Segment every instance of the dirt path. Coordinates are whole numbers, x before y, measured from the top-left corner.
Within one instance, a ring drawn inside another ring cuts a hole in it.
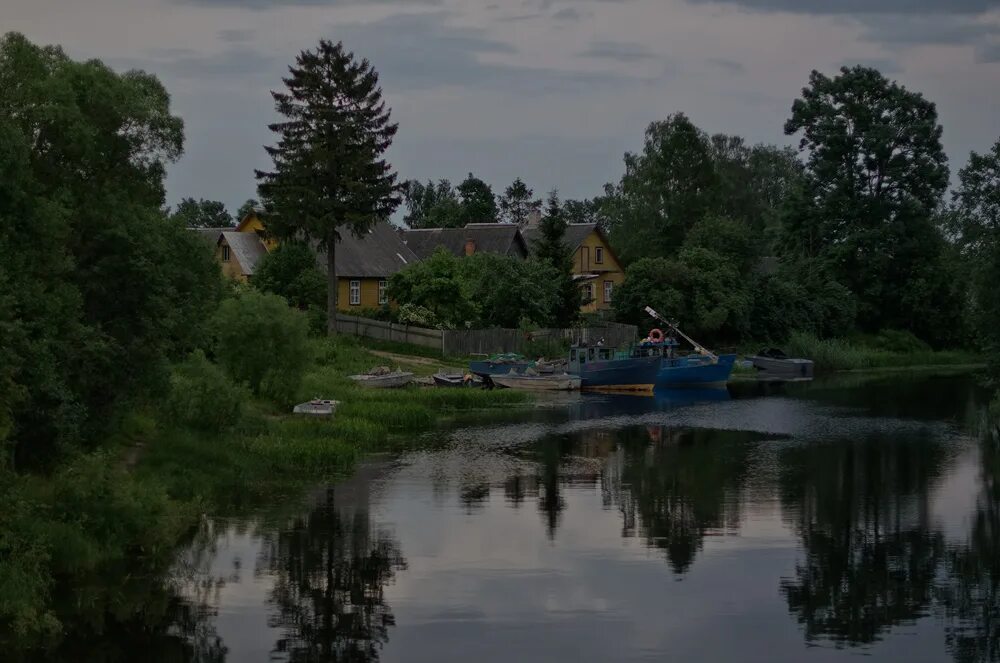
[[[370,354],[402,363],[407,363],[428,366],[441,366],[445,365],[444,361],[428,358],[409,355],[404,355],[385,351],[371,350],[367,350]]]

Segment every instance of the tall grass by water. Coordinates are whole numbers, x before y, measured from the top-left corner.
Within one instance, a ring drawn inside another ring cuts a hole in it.
[[[805,357],[813,360],[817,370],[855,370],[931,366],[954,366],[979,364],[983,358],[973,353],[964,351],[936,351],[912,336],[901,332],[887,332],[877,335],[852,339],[820,339],[811,334],[798,332],[793,334],[786,345],[786,350],[790,356]]]

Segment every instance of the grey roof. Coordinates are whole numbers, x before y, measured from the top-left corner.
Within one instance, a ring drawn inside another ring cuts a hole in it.
[[[217,245],[219,237],[223,232],[231,231],[235,228],[231,227],[207,228],[193,227],[188,229],[197,234],[213,247]]]
[[[597,224],[591,223],[583,224],[568,224],[567,227],[564,241],[569,249],[574,250],[593,232],[598,229]],[[522,231],[523,237],[529,247],[533,250],[535,245],[541,238],[541,229],[537,226],[531,226]]]
[[[348,231],[343,231],[336,250],[336,272],[338,277],[378,278],[391,276],[419,260],[403,241],[396,229],[388,222],[378,222],[359,238]],[[327,257],[326,251],[317,251],[317,263],[325,273]]]
[[[490,253],[502,255],[511,255],[524,258],[528,256],[528,247],[517,225],[494,223],[467,224],[464,228],[438,228],[405,230],[403,234],[407,246],[421,259],[429,257],[439,247],[443,247],[456,256],[464,256],[467,240],[475,241],[476,253]]]
[[[237,261],[245,275],[249,276],[253,274],[260,259],[267,254],[267,249],[255,233],[244,233],[232,231],[220,232],[220,241],[224,239],[230,248],[231,258]]]

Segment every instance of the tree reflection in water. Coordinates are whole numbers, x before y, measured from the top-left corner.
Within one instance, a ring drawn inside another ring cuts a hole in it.
[[[393,614],[384,599],[384,588],[405,565],[398,543],[389,532],[373,527],[366,507],[343,509],[336,505],[332,488],[326,491],[325,499],[310,513],[272,536],[262,549],[262,564],[276,579],[269,599],[275,610],[271,625],[282,629],[283,637],[276,645],[276,651],[291,661],[375,661],[394,621]]]
[[[939,440],[927,432],[908,437],[872,435],[858,441],[842,440],[802,444],[781,453],[781,503],[802,541],[805,559],[796,566],[795,577],[780,581],[790,611],[804,627],[807,641],[825,637],[839,644],[864,644],[873,642],[890,627],[926,615],[933,599],[937,573],[944,556],[944,538],[930,523],[929,491],[942,470],[945,453]]]
[[[954,551],[949,558],[949,581],[941,591],[942,604],[949,619],[947,644],[955,659],[961,663],[976,661],[1000,661],[1000,445],[1000,440],[994,434],[986,434],[981,444],[981,490],[973,520],[968,544]]]
[[[703,545],[704,538],[711,530],[734,529],[739,523],[739,494],[746,474],[750,448],[755,438],[752,434],[734,431],[670,430],[644,427],[618,431],[618,452],[611,458],[602,483],[606,503],[617,504],[624,520],[623,536],[643,535],[649,545],[664,550],[671,567],[678,575],[687,572]]]

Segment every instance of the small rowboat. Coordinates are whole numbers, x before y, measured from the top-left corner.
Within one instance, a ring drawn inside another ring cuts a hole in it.
[[[757,355],[748,358],[758,370],[765,376],[795,378],[812,378],[814,373],[814,362],[807,359],[788,357],[781,349],[771,348],[765,348]]]
[[[315,399],[310,401],[296,405],[293,409],[293,413],[303,415],[319,417],[328,417],[333,415],[340,401],[320,399]]]
[[[495,385],[508,388],[536,391],[575,391],[580,389],[582,381],[579,376],[567,374],[531,375],[525,375],[512,372],[506,375],[499,376],[495,375],[491,379]]]
[[[398,388],[406,386],[413,380],[414,374],[410,372],[406,372],[398,371],[386,373],[376,373],[350,376],[350,378],[360,385],[369,388]]]
[[[463,387],[482,386],[483,382],[481,378],[472,374],[454,373],[452,374],[438,373],[432,376],[435,386],[442,387]]]

